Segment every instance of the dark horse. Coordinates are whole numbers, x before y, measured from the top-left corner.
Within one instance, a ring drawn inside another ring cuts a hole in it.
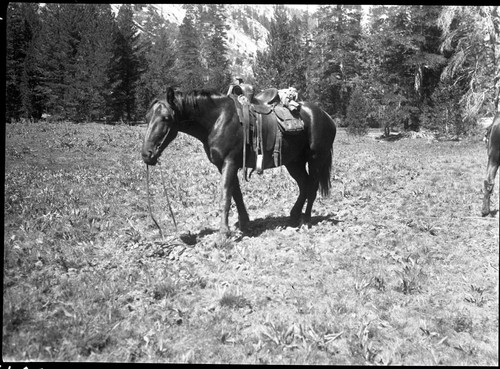
[[[162,152],[180,132],[193,136],[201,141],[210,162],[216,166],[221,174],[221,205],[222,215],[220,232],[225,238],[229,233],[228,218],[232,197],[238,210],[239,229],[245,230],[249,222],[249,217],[244,204],[237,173],[243,162],[243,129],[236,110],[236,98],[204,90],[190,92],[185,94],[169,88],[164,98],[156,99],[150,104],[146,117],[148,125],[142,148],[142,159],[148,165],[155,165]],[[319,187],[323,195],[328,195],[330,188],[330,174],[332,162],[332,147],[336,132],[335,124],[328,114],[312,103],[303,102],[300,111],[300,117],[304,122],[305,130],[299,135],[283,135],[281,164],[285,165],[290,174],[296,181],[299,187],[299,195],[290,213],[291,223],[296,226],[300,224],[301,213],[307,199],[307,205],[304,216],[304,223],[310,224],[312,207]],[[264,152],[264,169],[275,167],[272,157],[272,152]],[[255,168],[255,158],[248,147],[246,164],[250,168]]]
[[[486,216],[490,214],[490,197],[493,191],[496,173],[500,164],[500,112],[498,112],[494,118],[491,126],[487,130],[486,137],[488,158],[487,171],[487,178],[484,182],[484,193],[482,215]]]

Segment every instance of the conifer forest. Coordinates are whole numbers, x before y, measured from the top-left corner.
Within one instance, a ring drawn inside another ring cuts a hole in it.
[[[156,6],[123,4],[114,12],[110,4],[9,3],[7,10],[6,121],[46,117],[75,121],[141,121],[149,102],[169,85],[184,90],[207,88],[225,92],[238,73],[236,68],[246,54],[233,55],[227,35],[229,20],[251,38],[264,37],[257,32],[255,24],[266,29],[265,46],[249,57],[250,70],[243,71],[243,78],[259,90],[268,87],[297,87],[302,99],[316,102],[343,125],[352,122],[362,127],[394,127],[417,130],[421,128],[450,130],[457,135],[467,134],[478,118],[491,115],[498,103],[500,72],[498,60],[500,23],[497,6],[395,6],[321,5],[308,12],[281,5],[269,5],[266,14],[258,13],[250,5],[189,4],[183,5],[184,17],[178,25],[165,19]],[[347,117],[350,104],[354,115]]]

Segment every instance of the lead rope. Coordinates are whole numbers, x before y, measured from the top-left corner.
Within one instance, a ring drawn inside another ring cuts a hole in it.
[[[164,238],[163,235],[162,231],[158,223],[154,217],[152,213],[151,206],[150,198],[149,181],[149,176],[150,178],[149,171],[149,165],[146,164],[147,173],[146,178],[147,193],[148,207],[149,213],[153,221],[157,227],[159,231],[159,233],[162,239]]]
[[[157,227],[159,231],[159,233],[162,239],[164,239],[163,233],[158,223],[154,217],[151,208],[150,194],[149,185],[149,165],[146,165],[147,173],[146,180],[148,200],[148,207],[149,213],[153,221]],[[160,172],[165,196],[167,200],[167,204],[169,209],[170,214],[174,224],[176,233],[178,233],[178,230],[177,225],[173,211],[170,202],[167,190],[166,188],[162,170],[160,168]],[[160,164],[159,161],[158,164]]]
[[[167,204],[169,209],[170,214],[174,224],[176,233],[178,233],[177,223],[176,222],[174,214],[172,210],[168,194],[165,184],[165,181],[163,176],[163,172],[161,168],[160,167],[160,172],[162,180],[163,187],[165,196],[167,200]],[[160,164],[159,161],[158,164]]]

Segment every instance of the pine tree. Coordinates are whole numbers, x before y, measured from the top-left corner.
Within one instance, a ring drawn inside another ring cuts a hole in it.
[[[499,102],[500,88],[500,10],[498,6],[452,6],[443,8],[438,20],[438,24],[443,33],[442,51],[447,52],[450,57],[441,79],[451,85],[459,82],[463,87],[462,98],[461,102],[464,107],[464,118],[474,119],[485,105],[485,112],[497,112],[500,108]]]
[[[353,135],[366,135],[368,128],[368,119],[369,107],[368,102],[363,95],[361,88],[355,88],[353,92],[348,106],[345,121],[346,126],[347,124],[347,133]]]
[[[285,6],[281,4],[274,6],[274,16],[270,24],[269,34],[267,40],[268,49],[264,51],[258,51],[255,63],[253,69],[258,89],[273,87],[277,88],[300,87],[304,85],[304,74],[303,65],[299,63],[302,57],[301,26],[300,22],[295,18],[290,21]]]
[[[294,16],[290,24],[290,29],[292,37],[290,46],[294,62],[290,64],[289,73],[287,80],[287,85],[290,87],[294,87],[298,90],[300,99],[308,100],[308,96],[306,95],[307,87],[307,71],[311,49],[310,36],[308,32],[307,19],[301,20]]]
[[[185,4],[186,13],[182,23],[179,27],[179,34],[177,54],[178,55],[176,67],[178,78],[178,83],[184,90],[190,90],[202,88],[204,84],[202,77],[202,68],[200,56],[200,49],[201,41],[195,26],[196,17],[197,13],[193,4]]]
[[[37,84],[36,77],[33,72],[33,59],[31,56],[33,48],[33,43],[38,33],[39,23],[37,12],[38,8],[38,4],[20,3],[9,3],[7,11],[6,48],[6,98],[5,105],[6,121],[17,120],[21,117],[30,117],[39,118],[42,113],[40,104],[37,104],[37,99],[32,89],[32,85]]]
[[[330,114],[344,116],[353,84],[358,83],[354,80],[359,73],[359,61],[354,55],[357,49],[357,44],[361,37],[361,7],[354,5],[326,5],[321,7],[316,14],[318,18],[318,26],[314,34],[314,39],[309,66],[307,73],[310,79],[308,86],[308,93],[311,98],[319,101]]]
[[[110,66],[109,75],[112,91],[109,102],[113,112],[113,118],[116,120],[124,119],[128,121],[135,119],[136,111],[136,91],[141,72],[138,51],[137,49],[138,35],[137,27],[133,20],[133,12],[132,8],[128,3],[120,7],[117,17],[117,29],[115,30],[114,39],[113,61]]]
[[[55,118],[64,119],[70,119],[74,114],[75,103],[71,101],[69,90],[73,83],[75,68],[74,64],[78,41],[78,34],[75,30],[75,24],[79,24],[79,8],[70,4],[59,4],[47,3],[41,10],[40,15],[42,26],[33,51],[34,63],[40,72],[40,83],[37,89],[37,94],[43,96],[44,111]]]
[[[71,87],[70,92],[75,105],[75,120],[83,120],[90,121],[101,118],[106,113],[106,96],[110,95],[107,69],[112,57],[112,50],[114,18],[109,4],[85,4],[80,6],[81,21],[77,26],[80,38],[75,58],[75,66],[74,83]]]
[[[42,26],[33,48],[30,53],[30,63],[31,67],[27,72],[27,84],[32,96],[36,96],[39,102],[43,102],[43,111],[57,118],[62,118],[76,121],[91,120],[101,117],[105,113],[106,105],[106,97],[108,93],[107,68],[111,58],[112,30],[114,19],[109,5],[80,4],[47,4],[41,8],[41,20]]]
[[[226,18],[224,6],[223,4],[209,4],[208,7],[207,18],[209,19],[210,27],[208,28],[207,53],[207,62],[208,82],[206,87],[221,92],[226,90],[231,81],[231,76],[229,70],[229,62],[227,56],[227,33],[228,27],[226,23]]]
[[[371,9],[371,20],[367,31],[358,42],[358,47],[353,54],[359,61],[359,78],[356,78],[356,84],[362,87],[374,107],[372,117],[385,126],[386,134],[395,125],[407,129],[419,130],[421,123],[421,113],[427,104],[439,80],[439,75],[445,60],[438,50],[440,33],[436,26],[436,19],[439,12],[439,7],[433,6],[378,6]]]
[[[174,40],[178,33],[177,28],[164,20],[158,12],[155,6],[149,5],[147,9],[146,21],[143,26],[144,31],[141,35],[140,40],[140,50],[141,58],[144,62],[144,71],[141,75],[138,90],[138,102],[139,114],[144,114],[152,100],[166,90],[167,87],[175,85],[176,81],[174,68],[176,56],[174,49]]]

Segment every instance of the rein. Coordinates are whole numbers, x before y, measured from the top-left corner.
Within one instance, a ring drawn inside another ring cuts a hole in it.
[[[169,198],[165,184],[165,181],[163,176],[163,172],[160,168],[160,173],[162,180],[163,187],[165,196],[167,200],[167,203],[171,217],[173,221],[175,227],[175,231],[178,232],[177,224],[175,218],[174,214],[172,210]]]
[[[162,239],[164,238],[161,228],[156,220],[153,215],[151,208],[150,194],[149,185],[149,165],[146,164],[146,181],[148,200],[148,207],[149,213],[153,221],[157,227],[159,231],[159,233]],[[177,224],[175,218],[170,202],[167,190],[166,188],[162,170],[160,168],[160,172],[165,196],[167,200],[167,204],[169,209],[170,215],[173,221],[175,228],[176,234],[178,231]],[[158,164],[160,164],[159,161]]]
[[[146,164],[146,173],[147,171],[146,180],[147,193],[148,197],[147,196],[148,203],[148,207],[149,213],[153,221],[157,227],[159,231],[161,237],[163,240],[163,234],[161,228],[158,223],[154,217],[152,213],[151,206],[150,198],[149,181],[149,165]]]

